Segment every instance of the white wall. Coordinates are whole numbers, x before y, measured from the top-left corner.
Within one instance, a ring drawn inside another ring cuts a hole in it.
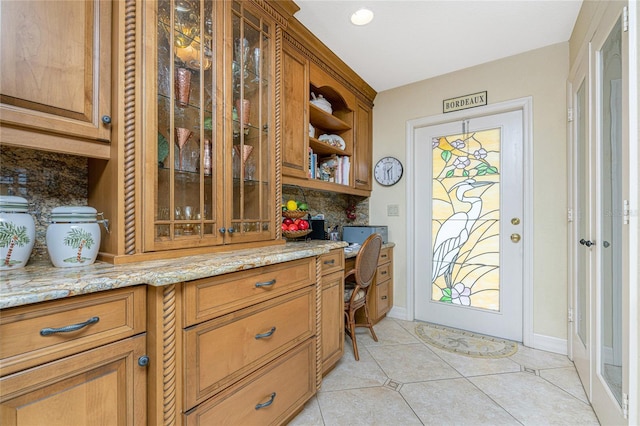
[[[561,43],[379,93],[375,100],[374,114],[373,151],[374,163],[383,156],[393,155],[406,164],[406,122],[411,119],[442,114],[442,100],[486,90],[490,104],[529,96],[533,96],[534,254],[534,333],[562,340],[566,339],[567,295],[567,278],[566,237],[567,233],[566,118],[566,83],[569,67],[569,43]],[[398,313],[407,308],[406,293],[407,271],[406,252],[406,175],[397,185],[386,188],[375,183],[370,201],[370,224],[389,226],[389,240],[397,244],[394,250],[394,307]],[[397,204],[400,208],[400,217],[387,217],[388,204]]]

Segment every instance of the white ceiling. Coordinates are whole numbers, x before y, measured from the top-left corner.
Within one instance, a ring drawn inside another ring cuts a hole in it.
[[[370,85],[379,92],[447,73],[568,40],[576,20],[582,0],[421,0],[417,1],[395,0],[295,0],[301,10],[294,16],[311,31]],[[375,12],[374,20],[368,25],[359,27],[350,23],[350,14],[364,6]]]

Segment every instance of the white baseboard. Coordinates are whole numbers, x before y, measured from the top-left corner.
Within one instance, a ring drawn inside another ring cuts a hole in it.
[[[404,320],[410,321],[414,319],[412,318],[408,318],[408,313],[406,308],[402,307],[393,306],[392,308],[387,314],[388,317]]]
[[[532,348],[565,355],[569,354],[568,353],[568,343],[566,339],[563,339],[534,333],[533,338]]]

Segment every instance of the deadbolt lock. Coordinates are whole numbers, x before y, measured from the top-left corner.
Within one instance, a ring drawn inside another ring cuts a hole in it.
[[[514,225],[519,225],[520,223],[520,219],[516,217],[515,217],[511,219],[511,223]]]
[[[520,234],[514,233],[512,234],[511,234],[510,238],[512,242],[517,243],[519,242],[521,238]]]

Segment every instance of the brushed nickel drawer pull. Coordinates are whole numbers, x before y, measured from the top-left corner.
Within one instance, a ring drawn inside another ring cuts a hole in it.
[[[326,265],[333,265],[335,263],[335,259],[330,259],[332,260],[325,260],[324,263]]]
[[[267,332],[255,335],[255,339],[260,339],[264,338],[269,337],[276,331],[276,327],[274,326]]]
[[[271,286],[275,284],[276,283],[276,279],[272,279],[272,280],[265,282],[259,282],[255,284],[255,287],[258,288]]]
[[[58,333],[66,333],[76,331],[81,329],[89,325],[99,322],[99,317],[92,317],[86,321],[81,323],[65,326],[60,328],[44,328],[40,330],[40,336],[46,336]]]
[[[381,298],[382,300],[386,300],[387,298],[387,296],[382,296]]]
[[[270,397],[270,399],[266,402],[257,404],[255,407],[256,410],[258,410],[262,408],[264,408],[272,404],[276,396],[276,392],[273,392]]]
[[[383,271],[382,270],[381,275],[386,275],[387,273],[387,271]]]

